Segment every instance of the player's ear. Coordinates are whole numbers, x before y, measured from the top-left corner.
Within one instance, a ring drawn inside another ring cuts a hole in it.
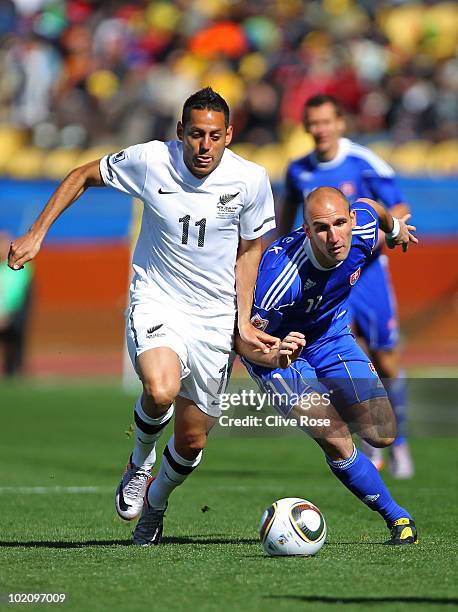
[[[184,131],[184,127],[181,121],[178,121],[176,131],[178,139],[181,141],[183,140]]]
[[[303,224],[304,231],[307,237],[309,238],[311,237],[311,233],[310,226],[306,223]]]
[[[353,228],[355,227],[356,223],[356,214],[355,210],[351,210],[350,212],[351,226]]]
[[[233,126],[231,125],[229,125],[226,131],[225,142],[225,146],[228,146],[232,140],[233,134]]]

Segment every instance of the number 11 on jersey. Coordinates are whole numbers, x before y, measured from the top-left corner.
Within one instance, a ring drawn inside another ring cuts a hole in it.
[[[179,219],[179,223],[183,223],[182,239],[181,243],[185,245],[188,244],[189,230],[191,215],[185,215]],[[194,225],[199,228],[198,236],[198,240],[197,247],[204,247],[205,238],[206,222],[206,218],[204,218],[195,222]]]

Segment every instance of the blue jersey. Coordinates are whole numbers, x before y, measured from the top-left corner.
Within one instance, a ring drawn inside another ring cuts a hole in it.
[[[304,333],[308,347],[315,341],[323,341],[346,332],[350,319],[347,309],[347,299],[353,286],[358,280],[362,268],[370,256],[377,242],[378,230],[378,215],[369,204],[357,201],[354,206],[356,214],[356,225],[353,231],[351,247],[347,258],[332,268],[325,268],[318,263],[314,254],[309,240],[301,228],[274,242],[266,250],[261,260],[258,273],[252,317],[252,321],[255,326],[282,338],[291,331],[298,331]]]
[[[352,205],[359,198],[371,198],[389,208],[403,201],[402,196],[396,182],[394,170],[370,150],[345,138],[341,138],[337,155],[334,159],[326,162],[319,162],[314,152],[294,161],[289,165],[286,178],[286,195],[288,204],[298,206],[298,212],[294,226],[297,227],[303,223],[302,206],[304,199],[313,189],[323,186],[335,187],[342,191]]]

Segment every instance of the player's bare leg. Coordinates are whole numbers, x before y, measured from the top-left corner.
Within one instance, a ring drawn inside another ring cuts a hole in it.
[[[134,544],[146,546],[159,544],[162,538],[163,520],[169,497],[173,490],[184,482],[200,463],[202,456],[202,452],[206,444],[208,433],[215,423],[217,418],[207,415],[199,409],[195,403],[188,399],[179,396],[176,400],[175,433],[170,439],[164,450],[161,466],[156,477],[150,482],[145,495],[145,504],[140,518],[134,533]]]
[[[134,425],[135,446],[115,495],[115,504],[118,515],[125,520],[130,520],[136,517],[142,509],[147,483],[156,458],[155,445],[173,415],[173,409],[172,404],[180,388],[181,365],[177,354],[168,347],[161,347],[148,350],[140,354],[137,360],[137,370],[143,384],[143,392],[137,401],[134,412],[135,427]]]
[[[404,479],[411,478],[414,473],[414,468],[408,443],[406,437],[405,424],[406,418],[404,390],[404,382],[400,374],[400,358],[399,349],[396,347],[392,349],[371,351],[371,358],[379,375],[389,387],[388,391],[390,398],[396,417],[398,429],[398,435],[390,449],[390,472],[395,478]]]
[[[335,408],[327,402],[323,402],[321,405],[309,406],[305,408],[299,405],[294,407],[289,416],[298,420],[299,423],[304,423],[304,418],[313,419],[318,422],[328,419],[331,425],[310,426],[300,425],[301,429],[317,442],[324,452],[326,456],[334,461],[344,460],[351,456],[354,446],[350,431],[347,425],[343,420]]]
[[[355,431],[374,446],[381,447],[388,445],[393,441],[395,433],[395,419],[388,398],[375,398],[352,406],[346,411],[336,411],[331,405],[327,411],[333,427],[319,429],[315,428],[307,430],[324,451],[329,467],[336,477],[357,497],[371,509],[379,513],[384,519],[392,535],[386,544],[412,544],[417,542],[417,535],[415,525],[411,515],[394,501],[376,468],[367,457],[356,449],[350,432]],[[343,418],[350,418],[352,422],[346,423]]]

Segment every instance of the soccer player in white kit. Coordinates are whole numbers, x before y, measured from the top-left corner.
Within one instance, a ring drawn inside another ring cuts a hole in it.
[[[76,169],[63,181],[29,231],[10,245],[9,266],[17,270],[37,254],[48,229],[57,217],[90,186],[109,185],[141,199],[144,204],[142,225],[132,264],[134,273],[130,289],[130,304],[126,319],[126,336],[130,356],[143,385],[143,390],[135,405],[135,446],[116,494],[116,510],[123,519],[130,520],[142,512],[134,533],[134,543],[142,545],[157,544],[161,542],[163,518],[169,495],[199,465],[208,433],[220,414],[219,396],[224,390],[230,371],[236,313],[239,335],[254,347],[267,353],[277,340],[252,326],[250,320],[253,292],[261,250],[261,236],[275,226],[273,197],[265,169],[236,155],[226,148],[232,137],[227,102],[209,87],[194,94],[185,102],[181,120],[177,126],[178,141],[164,142],[154,141],[133,146]],[[174,433],[165,448],[160,468],[154,480],[150,472],[156,460],[155,443],[173,415],[173,402],[175,406]]]

